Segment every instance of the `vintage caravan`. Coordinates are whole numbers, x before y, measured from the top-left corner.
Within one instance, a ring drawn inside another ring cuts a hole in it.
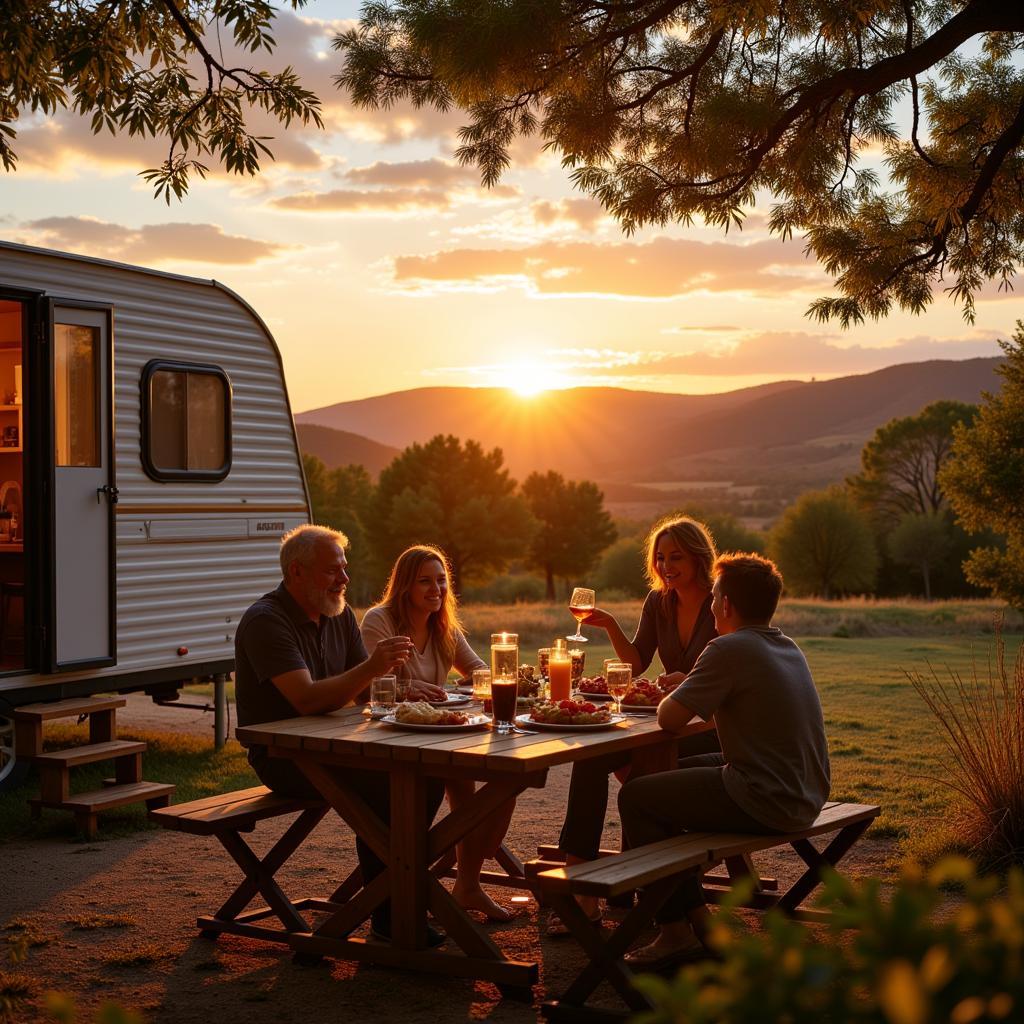
[[[21,704],[140,689],[164,697],[182,681],[232,671],[234,626],[249,603],[279,581],[277,550],[281,533],[310,519],[308,498],[279,352],[267,328],[246,301],[215,281],[196,279],[67,254],[0,242],[0,780],[15,773],[12,713]]]

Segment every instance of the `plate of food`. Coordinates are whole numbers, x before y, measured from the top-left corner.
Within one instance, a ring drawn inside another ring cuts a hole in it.
[[[517,691],[519,699],[537,699],[540,695],[542,680],[534,666],[525,664],[518,667],[518,684]]]
[[[413,702],[400,704],[394,712],[379,719],[382,723],[404,729],[430,731],[454,731],[476,729],[489,724],[490,716],[459,711],[448,711],[433,707],[426,702]]]
[[[554,729],[602,729],[618,723],[624,720],[623,716],[612,714],[607,706],[599,706],[588,701],[564,700],[560,702],[539,701],[530,713],[517,716],[516,720],[521,726]]]
[[[626,711],[655,713],[665,694],[657,684],[642,677],[632,681],[629,688],[622,698],[622,708]]]
[[[463,705],[471,702],[471,693],[467,694],[459,692],[450,691],[447,692],[444,700],[436,701],[427,701],[432,707],[439,708]]]
[[[584,700],[605,702],[613,699],[608,690],[606,681],[603,676],[599,675],[594,677],[582,677],[576,689],[576,695]]]

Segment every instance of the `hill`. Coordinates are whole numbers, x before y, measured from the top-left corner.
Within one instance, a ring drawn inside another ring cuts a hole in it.
[[[303,453],[316,456],[330,469],[351,464],[362,464],[374,478],[401,450],[351,432],[318,425],[296,422],[299,445]]]
[[[697,481],[805,488],[837,480],[858,467],[860,448],[878,426],[897,416],[911,415],[938,398],[977,402],[982,391],[998,385],[993,372],[1000,360],[995,359],[941,360],[892,366],[875,372],[818,382],[785,381],[713,395],[681,395],[608,388],[578,388],[544,393],[527,400],[498,388],[427,388],[389,394],[302,412],[296,418],[301,430],[316,425],[354,433],[399,448],[444,432],[475,439],[488,448],[501,447],[513,475],[521,478],[536,469],[555,469],[572,477],[621,484],[645,484],[664,489]]]

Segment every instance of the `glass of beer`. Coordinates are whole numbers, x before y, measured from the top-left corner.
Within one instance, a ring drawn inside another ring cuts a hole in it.
[[[515,727],[514,722],[517,703],[518,689],[518,682],[516,678],[491,678],[491,696],[493,721],[497,732],[501,735],[507,735],[513,732]]]
[[[596,595],[594,590],[590,589],[577,587],[572,592],[569,608],[577,623],[576,634],[567,636],[567,639],[577,642],[588,642],[581,632],[581,624],[591,613],[595,607]]]

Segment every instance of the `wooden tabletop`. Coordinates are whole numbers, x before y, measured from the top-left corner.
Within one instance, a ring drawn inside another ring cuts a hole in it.
[[[499,736],[488,728],[452,732],[407,731],[368,719],[361,708],[350,708],[324,715],[301,717],[237,729],[237,737],[244,746],[258,745],[314,753],[379,760],[412,761],[427,765],[482,767],[489,771],[533,772],[582,759],[665,743],[670,736],[658,727],[655,714],[633,717],[601,730],[538,729],[536,735]],[[695,718],[683,735],[710,728]]]

